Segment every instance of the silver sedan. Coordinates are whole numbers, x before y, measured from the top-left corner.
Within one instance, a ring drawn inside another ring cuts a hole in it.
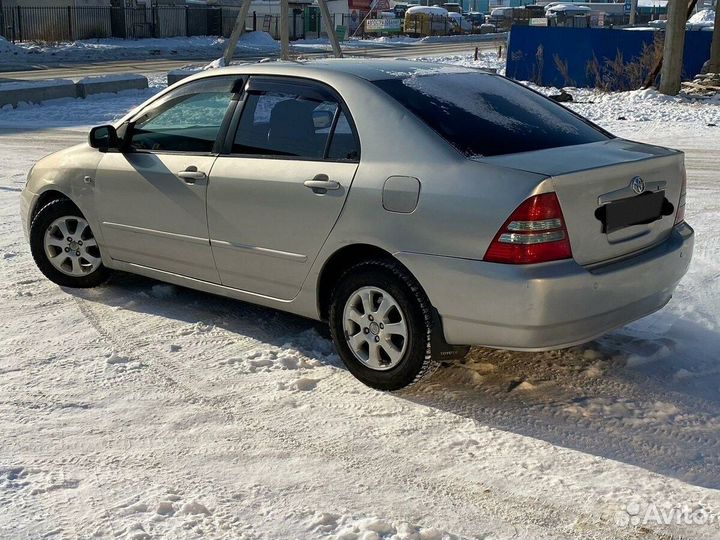
[[[319,62],[244,65],[203,72],[166,89],[113,125],[94,127],[87,142],[44,158],[32,168],[22,199],[23,220],[37,265],[49,279],[66,287],[90,287],[102,283],[113,268],[326,321],[340,356],[352,373],[369,386],[387,390],[403,388],[430,373],[440,360],[461,357],[471,345],[534,351],[576,345],[664,307],[688,267],[693,249],[693,230],[684,222],[685,174],[682,152],[617,138],[561,106],[506,78],[474,69],[403,61],[331,60]]]

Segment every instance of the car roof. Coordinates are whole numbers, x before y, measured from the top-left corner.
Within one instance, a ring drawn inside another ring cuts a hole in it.
[[[427,75],[435,73],[466,73],[474,69],[466,67],[444,64],[396,59],[365,59],[349,58],[347,59],[325,59],[302,62],[282,61],[236,64],[223,68],[205,71],[202,75],[256,74],[315,77],[322,79],[325,76],[336,74],[350,75],[369,81],[409,77],[415,75]]]

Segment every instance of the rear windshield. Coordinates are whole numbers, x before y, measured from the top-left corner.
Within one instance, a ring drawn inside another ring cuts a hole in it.
[[[398,101],[465,155],[469,157],[492,156],[597,142],[609,139],[609,135],[551,100],[524,87],[501,77],[477,71],[449,73],[420,74],[372,81],[374,84]]]

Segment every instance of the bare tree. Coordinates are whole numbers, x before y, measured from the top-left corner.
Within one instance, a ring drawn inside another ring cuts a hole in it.
[[[711,47],[710,60],[708,68],[708,72],[713,73],[720,73],[720,1],[717,1],[715,7],[714,29]]]
[[[668,0],[668,17],[665,34],[665,39],[659,91],[667,95],[675,95],[680,91],[683,61],[684,45],[688,8],[686,0]]]

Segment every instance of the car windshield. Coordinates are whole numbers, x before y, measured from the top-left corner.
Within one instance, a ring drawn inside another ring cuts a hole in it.
[[[397,100],[467,157],[499,155],[590,143],[610,139],[610,135],[549,99],[505,78],[475,70],[464,72],[441,72],[427,74],[421,70],[410,75],[372,81],[375,85]]]

